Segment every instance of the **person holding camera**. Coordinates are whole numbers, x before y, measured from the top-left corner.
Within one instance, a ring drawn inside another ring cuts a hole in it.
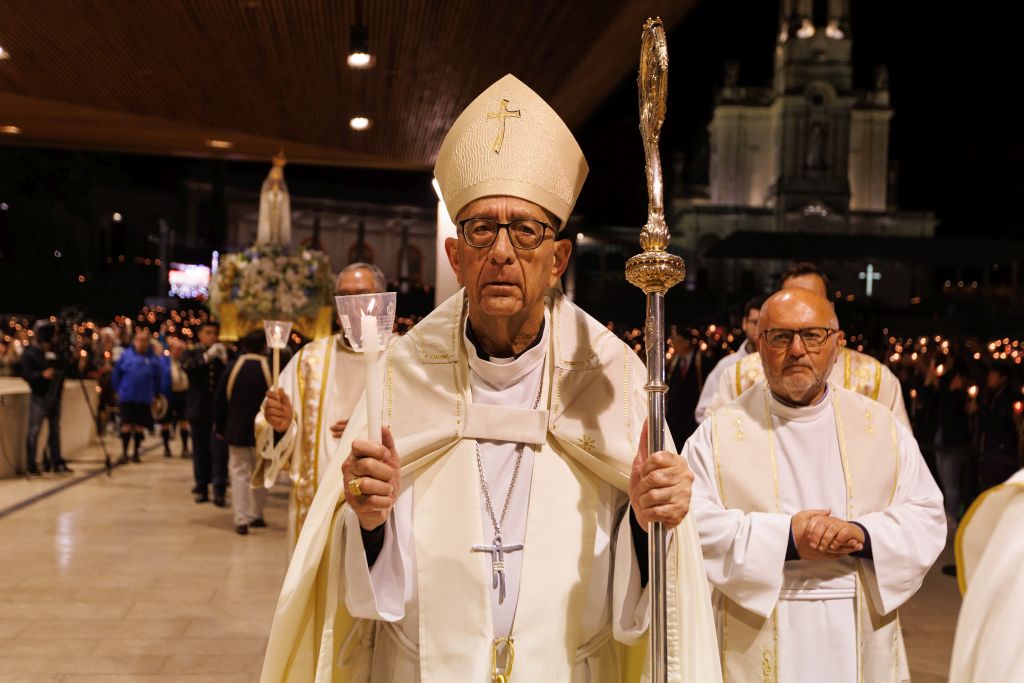
[[[72,473],[62,456],[60,442],[60,422],[63,382],[68,363],[66,354],[61,353],[58,344],[57,326],[47,320],[41,320],[35,324],[30,344],[26,346],[20,360],[20,375],[29,385],[31,389],[29,424],[26,446],[26,471],[29,476],[41,476],[36,460],[39,434],[44,419],[48,421],[49,435],[49,455],[46,468],[58,473]]]
[[[128,463],[128,445],[134,439],[134,448],[131,460],[136,463],[140,462],[139,450],[145,430],[153,428],[152,403],[157,396],[165,393],[164,366],[160,357],[153,352],[150,343],[150,331],[139,326],[135,331],[132,346],[125,351],[115,365],[113,372],[112,383],[119,399],[121,426],[122,456],[119,463]]]

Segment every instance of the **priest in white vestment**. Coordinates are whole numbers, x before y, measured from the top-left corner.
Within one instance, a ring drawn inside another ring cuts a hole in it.
[[[746,302],[741,325],[745,338],[739,349],[735,352],[719,360],[708,375],[701,391],[695,411],[695,419],[698,425],[710,414],[711,405],[723,376],[735,371],[735,365],[748,356],[756,353],[756,330],[761,306],[765,301],[765,296],[756,296]]]
[[[829,383],[861,394],[884,405],[907,427],[911,427],[899,380],[889,368],[875,358],[845,346],[837,358],[828,377]],[[713,389],[714,393],[707,407],[707,414],[733,400],[745,391],[764,379],[764,371],[759,354],[751,354],[740,360],[730,369],[719,376]],[[828,300],[831,289],[827,275],[814,264],[807,262],[797,262],[780,276],[779,289],[808,289]]]
[[[365,376],[363,356],[352,348],[341,332],[306,345],[292,358],[280,374],[278,388],[269,390],[255,421],[256,447],[259,458],[253,485],[271,488],[284,468],[289,471],[292,489],[289,499],[288,531],[289,553],[294,549],[302,525],[320,482],[328,471],[328,464],[363,391]],[[386,291],[386,281],[380,269],[370,264],[354,263],[342,270],[336,281],[335,296],[368,294]]]
[[[1020,470],[1005,483],[983,492],[964,516],[957,530],[956,547],[958,579],[964,600],[958,618],[949,679],[950,683],[976,683],[1024,681],[1024,631],[1021,627],[1021,614],[1024,601],[1024,470]]]
[[[945,544],[946,528],[941,493],[926,467],[911,431],[884,406],[825,380],[840,350],[838,324],[831,303],[806,289],[786,289],[770,297],[761,311],[758,343],[767,378],[715,412],[686,443],[683,451],[696,475],[691,514],[695,517],[714,598],[725,680],[738,682],[851,683],[909,679],[897,611],[916,591]]]
[[[709,592],[694,525],[687,514],[692,474],[676,453],[644,453],[646,371],[637,356],[602,325],[564,298],[558,285],[572,248],[560,235],[588,171],[582,152],[559,116],[535,93],[509,74],[487,89],[461,114],[442,144],[434,174],[459,235],[444,245],[462,289],[390,347],[385,361],[382,434],[365,440],[366,420],[358,407],[310,511],[282,589],[262,674],[263,683],[320,681],[486,683],[494,681],[600,683],[639,682],[650,610],[646,571],[648,523],[660,520],[670,529],[668,596],[669,681],[692,683],[721,681]]]

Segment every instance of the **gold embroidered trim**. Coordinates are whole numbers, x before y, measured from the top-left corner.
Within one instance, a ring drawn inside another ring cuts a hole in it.
[[[895,416],[890,413],[888,416],[890,424],[890,430],[893,448],[896,458],[896,468],[893,485],[887,505],[891,505],[894,499],[897,490],[901,472],[901,461],[899,443],[895,424],[896,424]]]
[[[295,506],[294,537],[297,541],[305,517],[301,513],[298,491],[302,481],[302,454],[300,451],[299,460],[298,475],[292,483],[292,497]],[[306,347],[299,350],[297,361],[297,375],[299,404],[305,413],[305,374],[303,370],[303,363]],[[308,438],[306,429],[301,429],[299,435],[301,447],[308,447]]]
[[[719,494],[724,507],[728,507],[728,503],[726,499],[722,474],[719,441],[719,431],[718,427],[719,421],[719,417],[722,411],[716,411],[711,414],[712,428],[712,444],[713,456],[715,464],[715,471]],[[724,632],[724,620],[723,622],[723,634]]]
[[[847,508],[846,513],[847,519],[851,519],[853,515],[853,493],[852,476],[847,453],[844,428],[837,396],[835,391],[832,391],[831,401],[835,418],[842,466],[846,485],[847,503]]]
[[[627,436],[631,443],[632,439],[632,433],[630,421],[630,401],[631,397],[630,382],[630,349],[624,345],[623,358],[624,363],[623,368],[623,389],[624,417]],[[647,426],[650,430],[651,425]]]
[[[741,363],[737,361],[736,365],[735,378],[736,396],[739,396],[743,391],[742,386],[742,382]]]
[[[726,654],[728,651],[728,640],[727,636],[728,630],[728,611],[725,607],[728,599],[723,593],[721,596],[723,606],[721,612],[722,625],[720,654],[722,679],[722,683],[728,683],[728,673],[726,661]]]
[[[1020,487],[1024,491],[1024,482],[1012,482],[997,485],[982,492],[971,505],[961,520],[955,536],[954,549],[955,560],[957,567],[957,580],[962,597],[966,592],[967,588],[963,552],[963,538],[969,523],[986,498],[990,495],[1007,487]]]
[[[394,349],[395,345],[392,343],[386,354],[386,370],[387,392],[387,425],[389,429],[392,423],[393,409],[393,375]]]
[[[843,348],[844,360],[844,388],[851,389],[851,355],[848,348]]]
[[[459,375],[459,362],[452,362],[452,368],[456,400],[455,409],[457,430],[456,437],[461,430],[463,395],[463,390]],[[458,313],[452,316],[451,333],[451,352],[450,357],[457,360],[460,346],[458,342],[459,334],[463,321],[463,313],[465,310],[465,297],[463,297],[463,306],[459,309]]]
[[[433,360],[454,360],[453,354],[449,353],[424,353],[422,341],[419,336],[414,330],[410,330],[408,334],[413,340],[418,352],[422,357]]]
[[[882,364],[878,360],[874,360],[875,368],[874,387],[871,395],[871,399],[877,401],[880,393],[882,378]]]
[[[330,365],[334,350],[330,344],[325,353],[325,358],[322,371],[321,386],[319,398],[313,456],[313,469],[314,475],[312,484],[314,492],[318,489],[319,477],[318,471],[319,467],[319,446],[322,433],[322,425],[326,392],[329,380]]]

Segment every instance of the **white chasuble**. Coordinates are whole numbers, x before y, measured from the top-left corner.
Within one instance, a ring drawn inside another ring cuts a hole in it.
[[[956,548],[958,579],[964,599],[958,619],[949,678],[950,683],[986,683],[990,681],[1024,681],[1024,632],[1021,628],[1021,609],[1024,604],[1024,520],[1024,470],[1020,470],[1005,483],[983,492],[964,516],[957,531]]]
[[[368,569],[357,519],[343,502],[340,462],[355,435],[346,433],[333,466],[315,499],[282,589],[263,671],[264,682],[325,680],[371,682],[491,681],[491,646],[495,637],[511,636],[516,651],[510,681],[637,682],[641,673],[629,665],[643,661],[648,598],[642,590],[626,512],[628,475],[646,414],[645,371],[637,356],[600,325],[557,293],[550,293],[544,335],[539,343],[511,362],[478,359],[464,339],[464,292],[459,292],[392,346],[385,365],[384,420],[393,430],[402,464],[401,492],[385,529],[384,546],[372,569]],[[687,518],[670,542],[670,681],[692,683],[719,680],[718,657],[708,590],[693,522]],[[500,515],[511,478],[517,442],[527,444],[503,528],[503,545],[525,546],[505,555],[506,598],[499,604],[490,554],[472,548],[493,541],[493,529],[483,504],[476,458],[477,444],[496,517]],[[357,408],[351,429],[366,430]],[[539,409],[531,410],[540,388]]]
[[[695,473],[692,513],[697,523],[709,579],[715,590],[715,604],[725,681],[845,682],[906,680],[908,676],[896,609],[915,593],[945,543],[945,522],[940,491],[928,471],[910,431],[885,408],[860,395],[831,385],[821,403],[806,407],[786,406],[774,398],[761,382],[704,422],[683,448]],[[828,509],[833,516],[861,523],[869,535],[873,559],[844,558],[832,561],[786,560],[793,514],[806,509]]]
[[[906,426],[910,427],[910,420],[905,405],[899,380],[887,366],[870,356],[844,346],[831,370],[828,379],[829,384],[853,391],[880,403],[887,408]],[[746,356],[733,365],[730,370],[721,374],[717,380],[713,396],[706,407],[705,418],[717,409],[733,400],[764,378],[764,372],[759,353],[755,352]]]
[[[342,420],[349,420],[364,388],[365,376],[363,355],[352,350],[341,333],[306,344],[288,363],[279,376],[279,385],[291,402],[293,410],[292,424],[275,443],[273,430],[263,416],[262,407],[255,419],[256,448],[260,458],[253,484],[272,488],[280,471],[285,469],[289,471],[293,489],[289,498],[289,519],[288,528],[289,550],[294,548],[302,525],[320,482],[328,470],[328,465],[339,440],[332,435],[331,426]]]

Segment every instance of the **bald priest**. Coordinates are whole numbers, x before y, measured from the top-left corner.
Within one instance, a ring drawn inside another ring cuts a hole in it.
[[[757,334],[765,378],[704,421],[683,449],[695,472],[692,514],[698,527],[709,578],[714,587],[724,674],[729,681],[766,681],[772,683],[863,683],[906,681],[909,677],[897,609],[914,594],[945,544],[946,530],[941,493],[929,472],[911,432],[888,407],[827,380],[839,352],[839,326],[831,303],[814,291],[797,288],[776,292],[761,308]]]
[[[559,237],[586,177],[587,163],[569,129],[540,97],[510,74],[489,87],[460,114],[441,146],[434,174],[459,235],[444,245],[462,289],[391,347],[385,362],[383,434],[367,441],[364,412],[358,408],[309,512],[281,592],[262,675],[264,683],[327,681],[483,683],[495,681],[608,683],[639,680],[648,623],[647,525],[659,520],[672,529],[669,551],[668,629],[670,681],[692,683],[721,680],[709,593],[695,528],[687,515],[692,475],[677,454],[643,452],[646,372],[637,355],[561,294],[559,285],[572,245]]]

